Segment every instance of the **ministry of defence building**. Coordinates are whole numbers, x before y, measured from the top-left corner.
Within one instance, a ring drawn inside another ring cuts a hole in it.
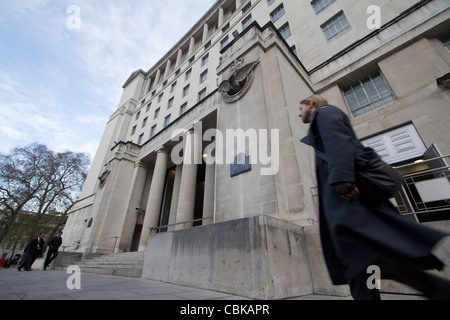
[[[299,117],[299,102],[316,92],[348,114],[358,136],[364,144],[372,147],[390,164],[403,172],[405,181],[401,191],[391,200],[405,218],[437,228],[450,230],[450,191],[448,159],[450,152],[450,13],[448,0],[397,1],[377,0],[218,0],[186,34],[149,70],[136,70],[124,81],[122,98],[108,122],[78,202],[73,208],[64,231],[66,252],[106,254],[136,251],[145,254],[142,277],[162,281],[227,292],[255,298],[277,299],[314,293],[348,295],[347,287],[332,287],[322,256],[318,227],[317,193],[313,150],[298,141],[306,135],[308,128]],[[384,290],[401,292],[406,289],[391,282]]]

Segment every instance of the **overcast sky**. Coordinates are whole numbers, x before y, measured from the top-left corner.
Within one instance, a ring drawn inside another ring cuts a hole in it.
[[[217,0],[0,0],[0,153],[9,153],[13,147],[21,147],[36,142],[46,144],[50,149],[58,152],[67,150],[88,153],[93,158],[109,117],[117,108],[122,92],[122,86],[132,72],[138,69],[149,70],[200,18]]]

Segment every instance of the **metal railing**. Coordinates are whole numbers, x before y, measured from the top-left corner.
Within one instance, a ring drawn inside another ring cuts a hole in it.
[[[117,236],[113,236],[115,237],[112,237],[101,239],[95,241],[83,242],[77,242],[76,244],[68,246],[61,246],[62,250],[62,252],[78,252],[82,249],[85,248],[85,249],[89,248],[89,250],[87,253],[91,254],[93,250],[94,244],[105,243],[103,242],[109,241],[114,239],[114,243],[112,247],[112,253],[114,253],[117,244],[117,240],[120,238]],[[108,247],[109,245],[105,246]]]
[[[395,201],[399,210],[402,215],[409,216],[413,215],[416,221],[421,221],[420,215],[427,214],[432,214],[449,212],[448,219],[450,219],[450,167],[445,160],[450,159],[450,155],[446,155],[440,157],[424,160],[419,162],[396,167],[398,169],[402,171],[407,171],[415,166],[419,166],[423,165],[425,169],[414,172],[404,174],[404,183],[401,189],[395,197]],[[441,219],[446,217],[441,215]]]
[[[165,225],[157,227],[150,227],[150,235],[152,235],[154,230],[156,233],[160,233],[162,231],[168,231],[166,230],[170,227],[174,227],[179,225],[183,225],[183,229],[185,229],[188,224],[193,226],[194,223],[197,222],[211,219],[212,221],[213,217],[208,217],[206,218],[196,219],[178,223]]]
[[[429,220],[450,220],[450,167],[445,160],[450,159],[450,155],[446,155],[396,167],[395,168],[403,172],[404,183],[402,187],[392,200],[393,203],[398,209],[401,214],[407,217],[411,217],[418,222]],[[311,187],[311,196],[318,207],[318,187]],[[425,191],[428,196],[435,191],[436,197],[423,196]],[[423,190],[425,185],[429,190]],[[406,173],[413,170],[415,172]],[[425,215],[429,215],[425,220]]]

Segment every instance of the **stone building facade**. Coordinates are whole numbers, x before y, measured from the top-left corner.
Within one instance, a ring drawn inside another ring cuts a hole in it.
[[[137,70],[126,80],[117,111],[110,117],[78,203],[74,206],[64,230],[66,246],[76,245],[73,250],[103,253],[131,251],[146,251],[146,260],[143,277],[221,290],[259,298],[278,298],[315,292],[340,293],[327,280],[320,249],[313,151],[299,142],[308,129],[299,118],[299,102],[313,93],[319,93],[348,114],[359,138],[379,152],[387,162],[400,168],[405,174],[405,187],[393,201],[407,218],[448,230],[450,187],[446,154],[450,154],[450,99],[449,95],[450,61],[450,10],[446,0],[411,1],[281,0],[218,0],[165,56],[147,71]]]

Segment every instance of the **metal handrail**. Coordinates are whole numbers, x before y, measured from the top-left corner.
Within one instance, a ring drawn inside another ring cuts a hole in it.
[[[114,239],[114,244],[112,252],[114,253],[117,242],[117,240],[120,238],[117,236],[113,236],[115,237],[112,237],[101,239],[94,241],[83,242],[79,242],[76,244],[68,246],[61,246],[62,248],[62,252],[64,252],[66,248],[74,247],[76,252],[81,246],[88,247],[89,243],[90,245],[89,253],[92,253],[92,249],[94,244],[109,240]]]
[[[450,204],[447,200],[443,199],[443,201],[447,201],[447,203],[440,206],[436,205],[431,207],[422,202],[418,202],[416,198],[411,197],[412,193],[410,189],[411,185],[414,185],[417,181],[416,179],[420,178],[423,180],[430,180],[438,178],[438,177],[427,179],[422,179],[429,175],[436,175],[436,173],[442,173],[441,178],[445,178],[450,179],[450,167],[445,159],[450,159],[450,155],[441,156],[424,160],[419,163],[411,163],[394,167],[397,169],[403,169],[417,165],[421,163],[429,163],[429,162],[441,160],[442,163],[438,167],[425,169],[420,171],[403,174],[404,184],[397,194],[399,198],[398,208],[401,214],[405,216],[413,215],[418,222],[416,215],[423,213],[441,212],[450,210]],[[311,194],[317,206],[319,205],[318,200],[318,192],[317,194],[318,186],[314,187],[311,187]],[[419,204],[423,206],[423,208],[418,208]]]
[[[207,220],[209,219],[213,219],[213,217],[205,217],[207,218],[196,219],[178,223],[165,225],[157,227],[150,227],[150,235],[153,234],[153,231],[156,230],[158,231],[162,229],[179,225],[183,224],[183,229],[185,228],[186,224],[201,221]]]
[[[434,158],[422,160],[420,163],[424,163],[438,160],[448,158],[450,158],[450,155],[446,155],[442,156]],[[409,163],[404,165],[398,166],[393,167],[396,169],[400,169],[405,168],[412,166],[417,165],[417,163]]]

